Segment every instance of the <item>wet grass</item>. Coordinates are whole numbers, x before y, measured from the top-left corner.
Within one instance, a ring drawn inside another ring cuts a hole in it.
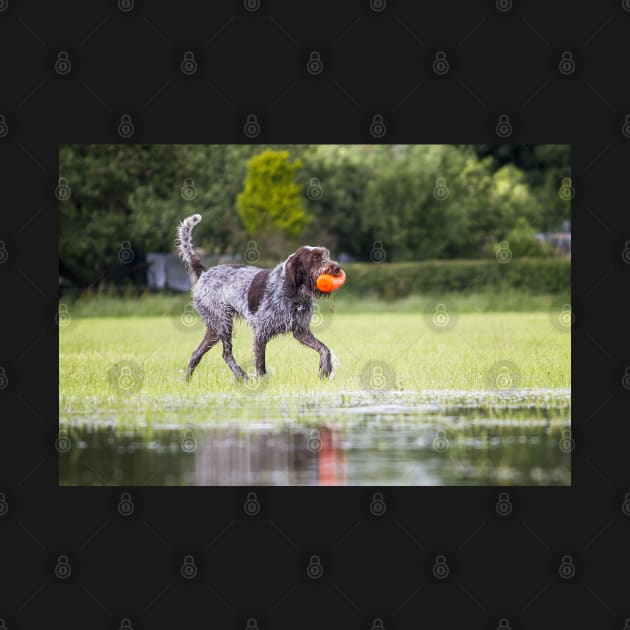
[[[568,416],[570,379],[570,336],[546,310],[539,312],[482,313],[450,310],[447,326],[436,326],[430,307],[408,312],[347,312],[340,301],[331,315],[331,301],[323,302],[313,321],[314,333],[333,349],[341,363],[332,382],[317,379],[318,354],[300,345],[290,336],[271,340],[267,352],[268,377],[237,384],[221,357],[220,346],[210,351],[200,364],[190,384],[183,381],[183,371],[191,353],[203,337],[202,325],[185,311],[185,303],[180,296],[169,306],[168,315],[160,317],[77,317],[78,308],[69,307],[70,319],[60,325],[60,424],[87,423],[133,426],[195,426],[233,420],[285,420],[350,422],[354,409],[395,416],[420,410],[459,408],[476,409],[485,417],[498,417],[507,410],[526,410],[527,418],[557,410],[562,417]],[[236,328],[234,351],[237,360],[249,372],[253,367],[251,329],[240,323]]]

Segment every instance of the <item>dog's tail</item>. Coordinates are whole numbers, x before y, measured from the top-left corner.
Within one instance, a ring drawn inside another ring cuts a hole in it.
[[[197,280],[203,272],[207,270],[194,250],[192,243],[192,229],[200,222],[202,218],[200,214],[194,214],[183,220],[177,228],[177,248],[180,256],[184,262],[188,270],[192,272]]]

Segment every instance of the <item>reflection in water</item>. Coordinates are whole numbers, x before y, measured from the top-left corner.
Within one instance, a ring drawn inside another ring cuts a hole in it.
[[[60,484],[66,485],[276,485],[570,485],[570,453],[560,447],[570,421],[528,420],[467,420],[460,415],[440,418],[361,418],[348,425],[332,426],[328,423],[308,426],[292,423],[235,423],[197,430],[193,433],[179,429],[144,429],[136,431],[123,431],[112,428],[70,427],[68,431],[73,447],[60,457]]]

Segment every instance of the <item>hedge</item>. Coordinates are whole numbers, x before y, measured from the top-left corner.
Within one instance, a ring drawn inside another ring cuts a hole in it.
[[[343,265],[347,275],[347,282],[341,291],[352,296],[369,296],[392,300],[414,294],[456,292],[471,292],[490,289],[494,290],[517,289],[534,294],[560,294],[569,292],[571,283],[571,263],[569,259],[547,258],[513,258],[510,262],[503,264],[495,260],[465,260],[429,261],[402,263],[348,263]]]

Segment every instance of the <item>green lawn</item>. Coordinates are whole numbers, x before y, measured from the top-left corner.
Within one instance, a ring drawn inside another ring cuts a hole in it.
[[[404,395],[452,401],[466,398],[466,391],[479,402],[479,392],[496,391],[506,405],[516,397],[520,404],[547,404],[554,399],[553,393],[522,390],[565,389],[570,388],[570,333],[553,324],[548,312],[490,313],[460,313],[456,322],[451,314],[448,325],[439,330],[422,312],[345,313],[339,308],[331,315],[326,301],[312,328],[316,335],[334,351],[340,362],[333,381],[320,381],[317,376],[318,355],[289,336],[272,339],[267,350],[268,378],[238,385],[221,357],[220,344],[205,355],[190,384],[183,381],[183,372],[193,349],[198,345],[204,333],[199,321],[188,327],[189,321],[177,314],[167,317],[73,317],[60,331],[60,421],[80,418],[129,424],[144,424],[167,417],[184,424],[212,418],[215,413],[233,413],[249,418],[282,417],[293,404],[306,405],[364,390],[376,393],[397,389]],[[233,351],[239,363],[249,372],[253,364],[251,329],[242,323],[237,325]]]

